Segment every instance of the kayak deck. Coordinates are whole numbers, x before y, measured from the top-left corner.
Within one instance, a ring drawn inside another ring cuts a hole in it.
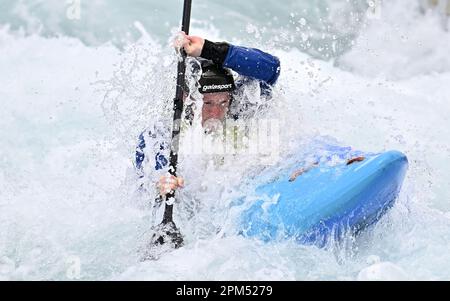
[[[376,222],[394,203],[399,194],[408,165],[407,157],[402,153],[397,151],[388,151],[377,155],[370,154],[364,156],[364,160],[355,162],[349,165],[343,163],[333,166],[322,163],[297,176],[294,180],[289,181],[289,173],[274,181],[258,186],[253,195],[245,197],[251,202],[251,206],[242,213],[240,223],[240,234],[249,237],[256,237],[265,241],[270,241],[288,238],[293,238],[300,243],[324,246],[331,235],[338,239],[344,230],[355,233],[364,229]]]

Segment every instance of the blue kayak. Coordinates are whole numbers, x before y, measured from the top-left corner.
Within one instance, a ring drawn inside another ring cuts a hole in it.
[[[315,165],[300,172],[295,173],[295,169],[302,166],[290,166],[278,177],[260,185],[252,193],[240,200],[240,204],[247,204],[241,216],[239,229],[241,234],[248,237],[254,237],[267,241],[271,241],[289,238],[303,244],[313,244],[321,247],[325,247],[330,238],[339,239],[345,234],[356,234],[378,221],[388,209],[392,207],[399,194],[408,166],[407,158],[403,153],[396,151],[389,151],[378,154],[352,153],[341,149],[334,152],[344,159],[336,164],[333,155],[317,161]],[[352,157],[359,157],[359,160],[349,161]],[[334,150],[329,150],[332,155]]]

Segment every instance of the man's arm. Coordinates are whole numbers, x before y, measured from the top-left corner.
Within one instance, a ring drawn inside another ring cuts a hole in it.
[[[138,142],[135,151],[135,157],[134,164],[137,175],[139,178],[139,182],[144,183],[145,179],[146,171],[152,170],[161,171],[169,165],[168,156],[169,147],[167,135],[168,136],[169,129],[165,127],[163,123],[159,121],[152,121],[154,122],[139,135]]]
[[[259,80],[268,85],[274,85],[279,77],[280,71],[280,62],[278,58],[272,55],[257,49],[237,46],[224,42],[215,43],[197,36],[189,36],[182,33],[181,40],[175,42],[176,47],[183,47],[187,54],[194,57],[201,57],[212,61],[224,67],[229,68],[244,76],[250,77]]]
[[[255,48],[248,48],[229,44],[224,42],[220,43],[215,43],[208,40],[205,40],[200,56],[213,61],[218,64],[231,69],[242,75],[254,78],[262,81],[270,85],[274,85],[279,77],[280,71],[280,62],[278,58],[272,55]]]
[[[145,179],[144,166],[147,161],[153,163],[153,160],[146,160],[146,155],[145,150],[149,148],[149,152],[155,151],[154,160],[154,169],[158,171],[167,167],[169,163],[166,152],[169,150],[169,146],[162,136],[160,127],[158,130],[158,125],[154,125],[153,131],[148,129],[141,133],[139,137],[139,142],[136,148],[135,163],[135,168],[140,179]],[[159,192],[156,203],[160,202],[160,197],[164,196],[177,188],[182,188],[184,185],[184,179],[180,177],[175,177],[172,175],[162,175],[157,185]],[[156,134],[160,129],[160,135]]]

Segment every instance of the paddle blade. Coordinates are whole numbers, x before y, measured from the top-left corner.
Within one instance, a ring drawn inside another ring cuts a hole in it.
[[[184,242],[183,237],[181,233],[173,221],[166,223],[162,223],[153,229],[152,229],[150,241],[143,252],[143,256],[141,258],[142,261],[149,260],[157,260],[162,254],[166,252],[183,246]]]
[[[155,229],[150,242],[152,245],[156,246],[165,244],[169,244],[173,248],[180,248],[183,244],[183,238],[179,230],[173,221],[165,224],[161,223]]]

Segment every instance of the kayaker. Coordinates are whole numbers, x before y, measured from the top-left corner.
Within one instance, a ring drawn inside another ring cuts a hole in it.
[[[259,83],[263,97],[270,97],[271,88],[276,82],[280,73],[280,60],[276,57],[257,49],[238,46],[223,42],[215,43],[201,37],[187,35],[182,32],[175,43],[175,47],[184,49],[187,55],[198,59],[202,69],[202,74],[199,81],[199,92],[203,95],[202,117],[201,122],[205,131],[214,131],[216,125],[223,122],[228,118],[236,119],[251,111],[251,104],[239,103],[239,91],[249,82],[256,79]],[[139,138],[139,144],[136,149],[136,160],[135,165],[142,178],[144,178],[143,170],[146,165],[157,170],[162,170],[168,167],[168,157],[165,153],[168,149],[168,142],[162,142],[146,141],[159,136],[165,136],[160,126],[154,126],[142,133]],[[176,177],[168,174],[161,176],[157,185],[160,196],[164,196],[170,192],[184,186],[184,181],[182,177]],[[231,102],[239,104],[233,112],[229,111]],[[236,72],[240,76],[235,81],[230,69]],[[146,149],[150,143],[153,147],[154,155]]]

